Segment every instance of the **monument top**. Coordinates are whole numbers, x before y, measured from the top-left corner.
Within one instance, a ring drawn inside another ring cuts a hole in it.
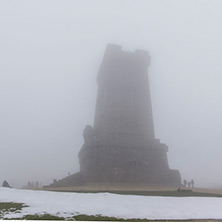
[[[137,49],[133,52],[122,50],[122,47],[118,45],[110,44],[108,44],[106,48],[104,58],[108,57],[109,58],[115,58],[115,60],[120,59],[120,57],[125,58],[130,58],[141,62],[142,61],[147,65],[146,69],[150,64],[150,58],[151,58],[148,51]]]
[[[123,51],[120,46],[108,44],[104,56],[98,75],[98,92],[94,128],[102,138],[113,137],[110,135],[117,135],[116,138],[119,137],[119,143],[124,144],[136,144],[139,146],[144,146],[148,140],[155,140],[150,94],[148,78],[148,66],[150,62],[150,57],[148,51],[138,50],[133,52]]]

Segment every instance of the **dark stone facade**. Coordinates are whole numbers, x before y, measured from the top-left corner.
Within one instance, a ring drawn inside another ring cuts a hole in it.
[[[120,46],[112,45],[108,45],[106,49],[103,61],[98,74],[98,91],[94,125],[86,127],[83,132],[84,144],[79,153],[80,168],[80,172],[58,182],[53,186],[66,186],[103,183],[108,184],[155,185],[168,185],[177,186],[181,185],[181,180],[179,171],[169,169],[167,155],[168,147],[155,138],[148,77],[148,68],[150,61],[149,53],[145,51],[137,50],[133,53],[122,51]]]

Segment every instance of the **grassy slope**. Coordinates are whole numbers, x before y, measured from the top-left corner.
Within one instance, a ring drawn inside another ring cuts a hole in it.
[[[0,202],[0,218],[1,220],[4,216],[6,214],[11,212],[20,213],[23,207],[27,207],[27,206],[21,203],[4,202]]]
[[[51,214],[38,215],[34,214],[36,215],[27,215],[21,218],[13,218],[13,220],[61,220],[78,221],[122,221],[141,222],[145,221],[166,222],[174,222],[178,221],[183,222],[210,222],[208,221],[215,222],[222,222],[222,220],[173,220],[153,220],[139,219],[133,218],[135,219],[128,219],[109,217],[98,215],[95,216],[91,215],[79,215],[68,218],[65,218],[57,216],[49,215]],[[3,217],[5,213],[10,212],[17,212],[19,213],[23,207],[27,207],[27,206],[21,203],[4,202],[0,202],[0,220],[4,218]],[[8,220],[7,217],[3,220]]]

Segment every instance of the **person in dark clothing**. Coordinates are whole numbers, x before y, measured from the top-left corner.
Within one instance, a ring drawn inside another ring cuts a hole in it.
[[[183,184],[186,188],[187,185],[187,181],[188,180],[184,179]]]

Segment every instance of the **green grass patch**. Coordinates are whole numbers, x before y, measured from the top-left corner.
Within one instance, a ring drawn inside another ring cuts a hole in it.
[[[0,219],[3,219],[4,215],[11,212],[16,213],[20,213],[23,207],[28,207],[22,203],[5,202],[0,202]]]
[[[160,220],[136,219],[138,218],[128,219],[118,218],[99,215],[86,215],[82,214],[64,218],[64,217],[57,216],[51,215],[46,213],[41,215],[36,214],[32,215],[26,215],[20,218],[13,218],[14,221],[15,220],[60,220],[65,221],[63,220],[74,221],[120,221],[141,222],[145,221],[150,222],[177,222],[175,221],[184,222],[197,222],[195,221],[202,222],[208,222],[209,220]],[[22,208],[27,207],[26,205],[22,203],[4,202],[0,202],[0,220],[2,219],[7,220],[12,219],[12,218],[3,217],[8,213],[20,213],[22,209]],[[211,220],[209,221],[221,222],[222,222],[222,220]]]
[[[222,220],[210,219],[212,220],[206,219],[197,219],[179,220],[158,220],[140,219],[126,219],[120,218],[110,217],[99,215],[79,215],[67,218],[60,217],[58,216],[54,216],[49,214],[39,215],[35,214],[37,215],[27,215],[21,218],[13,218],[13,220],[46,220],[44,221],[51,220],[57,220],[76,221],[120,221],[139,222],[210,222],[208,221],[215,222],[222,222]]]
[[[126,219],[120,218],[110,217],[99,215],[84,215],[84,214],[66,218],[47,214],[39,215],[36,214],[32,215],[27,215],[21,218],[13,218],[13,220],[45,220],[45,221],[49,220],[76,221],[120,221],[139,222],[209,222],[209,220],[209,219],[200,219],[176,220],[158,220],[140,219],[135,219],[137,218],[130,219]],[[222,220],[218,220],[212,219],[210,221],[213,222],[222,222]],[[6,218],[4,218],[4,220],[9,220]]]
[[[32,215],[27,215],[21,218],[23,220],[65,220],[65,218],[61,217],[48,214],[38,215],[39,214],[36,214]]]
[[[123,221],[140,222],[149,221],[151,220],[143,219],[126,219],[120,218],[110,217],[99,215],[94,215],[96,216],[90,215],[79,215],[72,217],[77,221]]]

